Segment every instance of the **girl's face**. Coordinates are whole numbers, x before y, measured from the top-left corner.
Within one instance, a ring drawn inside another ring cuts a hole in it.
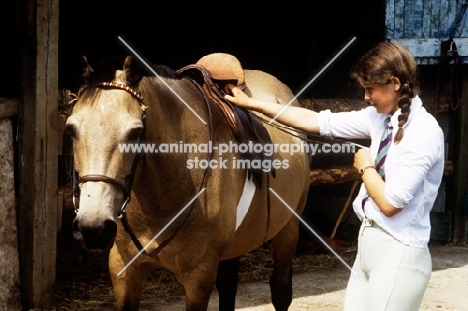
[[[390,83],[384,84],[375,84],[365,81],[359,81],[364,89],[364,100],[374,107],[375,107],[378,113],[387,114],[392,114],[398,110],[398,100],[400,97],[399,91],[401,87],[400,82],[398,78],[393,78]]]

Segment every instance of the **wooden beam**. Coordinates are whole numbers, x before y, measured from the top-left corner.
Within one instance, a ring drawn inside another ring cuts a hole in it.
[[[18,7],[18,22],[21,39],[21,86],[19,123],[18,130],[19,137],[18,156],[18,220],[19,247],[20,257],[22,306],[23,310],[55,310],[54,287],[55,283],[57,224],[57,157],[58,142],[57,131],[58,107],[58,26],[59,0],[20,0]]]
[[[455,165],[456,191],[456,197],[454,217],[453,235],[455,243],[461,243],[466,242],[468,238],[467,225],[467,220],[468,208],[465,197],[468,195],[468,163],[466,159],[468,158],[468,92],[463,92],[460,106],[459,115],[460,129],[458,147],[458,157]],[[468,90],[468,68],[463,68],[462,77],[462,90]]]
[[[2,98],[0,98],[0,119],[16,116],[19,112],[18,99]]]
[[[341,98],[323,99],[303,98],[298,101],[301,106],[314,111],[320,111],[329,109],[333,112],[343,112],[348,111],[359,110],[364,108],[369,105],[363,100],[359,99],[345,99]]]
[[[349,181],[353,181],[360,180],[361,176],[358,171],[351,165],[345,165],[343,166],[335,166],[327,168],[315,169],[310,169],[310,186],[325,185],[334,185],[344,183]]]

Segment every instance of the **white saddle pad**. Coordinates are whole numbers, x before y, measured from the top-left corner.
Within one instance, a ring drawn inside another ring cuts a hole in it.
[[[256,187],[254,183],[251,179],[248,178],[248,174],[246,174],[246,178],[242,194],[239,200],[237,207],[236,229],[236,231],[243,221],[248,211],[254,195],[255,193]]]

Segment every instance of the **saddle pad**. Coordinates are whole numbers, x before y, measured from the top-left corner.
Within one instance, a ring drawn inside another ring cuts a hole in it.
[[[245,81],[243,69],[241,64],[239,60],[234,56],[229,54],[223,53],[214,53],[205,56],[198,60],[196,64],[202,66],[210,72],[212,78],[216,80],[227,81],[235,81],[235,85],[238,87],[244,88]]]
[[[246,179],[244,185],[243,191],[239,200],[237,207],[236,230],[238,229],[238,228],[242,223],[248,211],[254,195],[255,194],[256,186],[251,177],[250,179],[249,176],[251,174],[246,174]]]

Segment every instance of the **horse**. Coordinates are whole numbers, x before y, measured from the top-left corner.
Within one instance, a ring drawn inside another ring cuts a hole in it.
[[[298,220],[290,209],[300,214],[305,207],[309,185],[309,158],[306,152],[292,152],[283,147],[270,153],[273,158],[254,163],[276,163],[274,170],[262,165],[256,172],[240,165],[239,160],[247,161],[236,142],[236,136],[220,109],[204,95],[203,89],[190,77],[178,75],[176,71],[163,65],[151,65],[151,73],[135,57],[127,56],[119,60],[107,61],[95,70],[87,70],[84,84],[65,126],[73,141],[73,163],[76,174],[77,206],[72,226],[73,235],[88,252],[109,251],[109,267],[117,310],[138,310],[144,281],[152,270],[163,267],[172,271],[185,290],[186,310],[206,310],[212,292],[216,285],[221,310],[234,310],[237,281],[238,258],[270,242],[274,261],[274,268],[269,282],[273,304],[276,310],[287,310],[292,302],[292,263],[298,239]],[[245,91],[249,96],[285,104],[294,98],[290,88],[270,74],[259,70],[242,69],[245,75]],[[274,145],[286,147],[300,144],[300,134],[293,135],[263,122],[263,127]],[[154,144],[159,151],[123,152],[120,146],[139,143]],[[246,201],[247,210],[240,214],[236,208],[242,205],[240,201]],[[201,148],[212,145],[210,152]],[[252,117],[260,117],[252,112],[247,112]],[[180,149],[167,151],[168,146]],[[252,186],[254,175],[258,179]],[[182,150],[187,145],[193,149]],[[221,150],[221,145],[230,147]],[[249,146],[258,147],[256,143]]]

